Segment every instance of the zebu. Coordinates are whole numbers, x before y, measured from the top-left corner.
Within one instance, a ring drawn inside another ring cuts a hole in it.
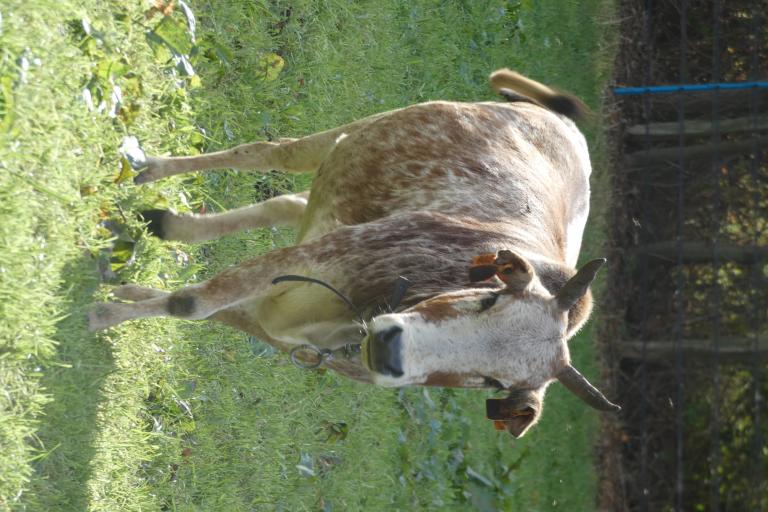
[[[572,119],[580,113],[581,102],[508,70],[498,70],[490,76],[491,84],[508,102],[463,103],[436,101],[387,112],[303,138],[245,144],[229,150],[192,157],[146,157],[146,168],[135,180],[143,183],[186,172],[226,167],[243,170],[317,173],[310,192],[287,195],[221,214],[180,216],[168,210],[144,212],[150,230],[162,238],[192,242],[210,239],[237,230],[268,226],[292,226],[298,229],[297,245],[270,252],[224,271],[209,280],[171,293],[128,284],[114,290],[115,297],[133,302],[99,304],[90,312],[90,327],[96,331],[136,318],[159,316],[223,322],[290,352],[298,361],[314,358],[348,377],[385,386],[427,385],[508,390],[507,398],[487,400],[488,417],[517,437],[523,434],[540,416],[544,391],[556,379],[590,405],[603,411],[618,409],[571,366],[567,340],[584,324],[593,306],[589,286],[604,260],[595,260],[574,271],[588,213],[590,163],[585,141]],[[396,285],[399,275],[411,283],[407,289]],[[398,287],[396,305],[389,300]]]

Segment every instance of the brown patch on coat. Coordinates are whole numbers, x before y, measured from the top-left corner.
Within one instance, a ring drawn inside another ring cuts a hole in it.
[[[408,311],[419,313],[426,322],[435,323],[448,319],[452,319],[460,317],[462,313],[454,307],[455,297],[448,298],[438,297],[422,302],[413,307]]]
[[[369,222],[403,209],[432,209],[449,212],[465,211],[469,215],[487,218],[488,212],[479,211],[474,205],[452,199],[445,200],[446,192],[464,188],[471,203],[487,204],[491,211],[502,211],[509,206],[505,200],[516,186],[505,177],[505,169],[510,165],[510,154],[521,154],[520,143],[530,152],[528,143],[519,141],[509,132],[510,126],[524,118],[522,113],[502,104],[449,104],[437,102],[407,108],[376,120],[363,131],[351,134],[340,142],[320,168],[314,184],[315,197],[333,198],[329,204],[324,204],[322,213],[346,224]],[[482,202],[478,196],[489,189],[496,191]],[[310,199],[310,211],[317,200]]]
[[[420,385],[429,386],[459,388],[467,387],[465,384],[472,376],[461,374],[445,372],[436,372],[429,375],[425,381]]]

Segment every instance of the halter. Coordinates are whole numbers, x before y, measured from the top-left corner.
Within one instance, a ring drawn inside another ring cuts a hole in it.
[[[333,350],[320,348],[312,344],[304,344],[294,347],[290,352],[290,359],[295,366],[301,369],[316,369],[324,363],[340,357],[350,360],[361,352],[362,343],[348,343],[337,349]],[[295,275],[284,275],[276,278],[272,281],[272,285],[284,282],[303,282],[321,285],[335,294],[353,311],[362,327],[361,332],[364,338],[368,335],[368,328],[362,313],[348,298],[335,288],[326,282],[310,277]],[[393,295],[389,303],[383,305],[387,310],[394,311],[401,303],[411,283],[404,276],[398,276],[394,285]],[[304,350],[315,357],[316,361],[309,363],[302,361],[298,356]]]

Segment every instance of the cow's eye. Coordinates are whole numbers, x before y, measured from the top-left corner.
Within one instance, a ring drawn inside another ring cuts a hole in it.
[[[480,312],[485,311],[495,305],[499,297],[499,293],[492,293],[492,294],[482,299],[480,302],[481,307]]]

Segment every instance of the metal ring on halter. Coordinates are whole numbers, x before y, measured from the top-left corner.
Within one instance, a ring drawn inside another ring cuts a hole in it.
[[[320,349],[310,344],[304,344],[294,347],[290,352],[290,358],[294,365],[302,369],[313,369],[317,368],[323,364],[323,362],[333,359],[333,354],[331,350],[325,349]],[[301,350],[308,350],[314,352],[318,358],[316,363],[306,363],[297,359],[297,353]]]

